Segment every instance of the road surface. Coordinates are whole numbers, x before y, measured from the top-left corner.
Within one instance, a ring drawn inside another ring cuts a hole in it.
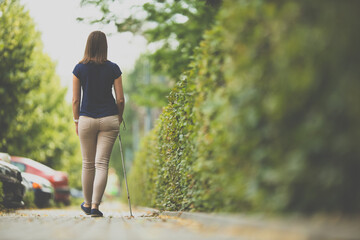
[[[164,212],[160,213],[154,209],[138,208],[133,209],[134,218],[129,218],[128,206],[117,202],[101,204],[101,209],[104,214],[104,218],[92,218],[84,214],[79,207],[72,207],[61,209],[31,209],[0,213],[0,240],[59,240],[65,239],[78,240],[98,240],[118,239],[125,240],[179,240],[231,240],[235,239],[270,240],[360,240],[360,219],[343,219],[339,217],[315,217],[310,219],[287,218],[283,217],[276,219],[262,216],[258,217],[246,215],[229,215],[196,213]]]
[[[129,218],[128,206],[118,203],[110,203],[100,206],[105,216],[102,218],[92,218],[82,213],[80,209],[73,207],[62,209],[45,209],[19,210],[8,213],[1,213],[0,220],[0,240],[23,240],[30,239],[39,240],[43,239],[46,240],[67,239],[82,240],[99,239],[103,240],[110,239],[134,240],[151,239],[157,240],[166,239],[179,239],[183,240],[200,239],[212,239],[216,240],[223,239],[243,239],[230,232],[224,234],[221,229],[205,227],[198,223],[192,220],[187,220],[176,217],[166,216],[160,216],[151,211],[133,208],[133,212],[134,218]]]

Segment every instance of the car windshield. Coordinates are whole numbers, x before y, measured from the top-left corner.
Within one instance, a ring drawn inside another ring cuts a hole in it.
[[[12,164],[16,166],[20,169],[21,172],[24,172],[25,170],[25,165],[21,163],[15,162],[13,160]]]

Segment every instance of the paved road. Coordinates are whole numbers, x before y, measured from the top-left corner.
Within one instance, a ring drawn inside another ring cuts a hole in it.
[[[164,212],[160,215],[154,209],[138,208],[133,209],[134,218],[129,218],[128,206],[123,204],[114,202],[102,204],[101,209],[104,213],[105,218],[92,218],[82,213],[78,206],[62,209],[47,209],[19,210],[8,213],[0,213],[0,240],[26,240],[30,239],[39,240],[60,240],[64,239],[79,240],[83,239],[90,240],[94,239],[105,240],[111,239],[132,240],[160,240],[164,239],[177,240],[201,240],[205,239],[214,240],[250,239],[257,240],[360,240],[360,218],[352,219],[337,217],[292,218],[284,217],[277,219],[261,216],[212,214],[194,213]]]
[[[216,240],[225,239],[241,239],[231,232],[224,233],[221,229],[210,227],[206,227],[194,221],[170,216],[157,216],[153,212],[140,209],[133,209],[133,214],[136,218],[128,218],[129,215],[128,206],[117,203],[107,204],[101,205],[101,209],[104,213],[105,218],[92,218],[84,214],[78,209],[73,207],[64,209],[48,209],[20,210],[10,213],[2,213],[0,217],[0,240],[10,240],[14,239],[19,240],[33,239],[35,240],[72,239],[76,240],[87,239],[102,239],[100,240],[113,239],[135,240],[142,239],[175,239],[187,240],[196,239],[212,239]]]

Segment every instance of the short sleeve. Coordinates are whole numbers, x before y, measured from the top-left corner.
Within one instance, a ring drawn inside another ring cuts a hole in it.
[[[118,78],[122,75],[122,72],[117,64],[114,63],[113,67],[114,71],[114,77],[113,78],[114,80]]]
[[[81,69],[80,64],[77,64],[74,69],[72,73],[73,73],[79,80],[81,76],[79,75],[81,75],[80,72],[80,67]]]

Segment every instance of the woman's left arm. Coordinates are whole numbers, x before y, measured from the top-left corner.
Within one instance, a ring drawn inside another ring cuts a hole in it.
[[[78,136],[78,123],[80,108],[81,90],[80,80],[74,75],[73,76],[73,95],[72,102],[73,116],[76,128],[76,133]]]

